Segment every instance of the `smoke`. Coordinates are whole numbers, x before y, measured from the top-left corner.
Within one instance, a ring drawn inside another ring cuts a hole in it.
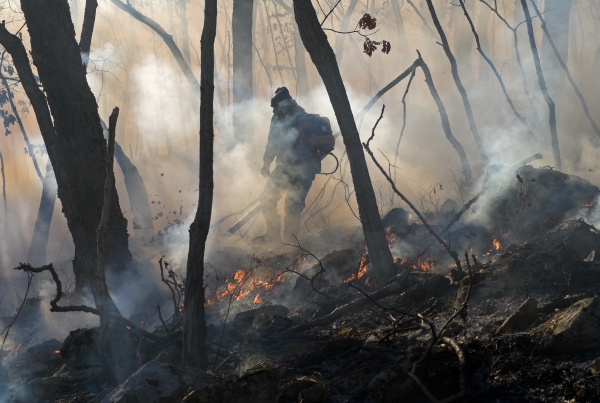
[[[129,222],[130,247],[139,265],[139,271],[110,281],[115,302],[126,316],[162,302],[165,287],[160,283],[158,259],[164,255],[179,274],[184,274],[188,248],[188,229],[195,215],[198,198],[198,113],[192,91],[165,44],[145,26],[105,2],[99,6],[88,80],[98,100],[101,117],[106,120],[114,106],[122,108],[116,139],[144,178],[156,232],[133,236],[133,218],[120,168],[115,169],[121,205]],[[272,112],[269,103],[273,88],[286,85],[307,111],[329,117],[335,132],[339,128],[327,92],[319,75],[306,54],[309,92],[296,96],[296,73],[289,64],[284,43],[292,44],[293,33],[268,30],[267,22],[275,24],[258,6],[254,38],[254,101],[232,107],[231,48],[227,22],[232,9],[221,3],[216,48],[216,72],[215,115],[219,122],[215,138],[215,185],[213,221],[242,208],[258,197],[266,181],[259,175]],[[525,93],[513,46],[511,32],[479,2],[467,5],[477,28],[486,27],[484,50],[494,62],[518,111],[527,118],[538,140],[530,138],[509,107],[494,76],[474,48],[471,31],[458,8],[442,1],[438,12],[459,64],[459,71],[474,111],[475,119],[492,163],[510,166],[540,151],[545,157],[536,166],[553,165],[546,106],[540,93],[524,26],[519,29],[519,49],[525,72],[526,87],[534,104],[533,109]],[[392,89],[357,123],[362,141],[367,140],[384,104],[387,108],[371,146],[381,164],[396,160],[395,152],[402,125],[407,124],[393,171],[399,189],[413,200],[419,198],[423,188],[440,183],[439,203],[451,198],[460,205],[480,189],[473,188],[461,195],[454,178],[461,179],[460,160],[442,130],[439,113],[419,69],[407,96],[407,119],[404,123],[402,99],[408,78]],[[370,59],[362,51],[362,37],[346,36],[340,69],[353,112],[358,113],[378,91],[413,63],[418,48],[432,71],[434,82],[446,107],[454,135],[464,147],[472,170],[481,182],[486,172],[469,128],[462,101],[452,79],[447,58],[413,10],[406,5],[401,10],[409,49],[399,49],[397,26],[390,4],[383,2],[375,10],[359,4],[350,20],[357,21],[366,11],[377,17],[380,31],[373,40],[386,39],[393,44],[389,56],[377,51]],[[38,206],[41,189],[18,129],[11,126],[12,133],[0,143],[6,166],[9,217],[0,216],[7,225],[1,229],[1,294],[6,293],[6,301],[16,301],[24,279],[10,270],[25,259]],[[307,206],[315,205],[308,215],[331,202],[300,237],[319,257],[334,249],[342,249],[361,236],[350,170],[345,157],[335,177],[318,176],[307,198]],[[589,142],[594,136],[567,84],[560,93],[553,93],[557,106],[563,169],[597,183],[597,144]],[[258,252],[248,240],[266,230],[262,217],[243,229],[244,238],[222,236],[241,213],[211,231],[207,246],[207,261],[227,276],[248,267],[249,257]],[[591,82],[591,67],[598,45],[588,5],[577,4],[581,31],[574,29],[569,64],[577,83]],[[39,275],[33,282],[42,301],[43,319],[34,333],[64,339],[66,331],[95,323],[96,318],[85,315],[47,313],[48,300],[55,294],[49,279]],[[68,279],[73,249],[59,201],[54,212],[47,260],[63,270]],[[176,43],[180,44],[176,14],[165,4],[141,5],[137,8],[174,34]],[[191,67],[198,78],[199,68],[197,53],[202,21],[202,5],[191,2],[188,6],[190,33],[192,49]],[[384,178],[367,158],[382,215],[393,206],[408,208],[392,196]],[[251,115],[253,138],[246,142],[232,144],[226,140],[234,137],[232,116]],[[34,114],[22,115],[33,142],[41,143]],[[597,112],[599,98],[594,98],[595,84],[582,88],[592,110]],[[515,11],[512,2],[504,2],[502,11],[511,22]],[[335,154],[341,159],[345,146],[341,137],[337,140]],[[341,15],[328,19],[325,26],[335,28]],[[324,160],[323,172],[335,168],[333,160]],[[290,16],[280,16],[283,23],[295,28]],[[211,288],[221,285],[211,273],[209,279]],[[468,212],[463,221],[474,222],[475,213]],[[330,43],[334,44],[338,34],[327,31]],[[487,207],[487,198],[477,205],[481,212]],[[26,101],[25,95],[17,91],[16,99]],[[224,252],[236,258],[218,258]],[[42,168],[45,156],[37,158]],[[558,67],[546,63],[545,70]],[[24,31],[24,43],[30,43]]]

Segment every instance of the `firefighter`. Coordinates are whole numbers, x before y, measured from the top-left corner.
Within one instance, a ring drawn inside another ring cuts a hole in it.
[[[268,178],[267,183],[260,197],[261,211],[266,221],[267,231],[265,235],[254,237],[251,242],[258,244],[276,243],[281,241],[281,217],[278,213],[277,204],[285,194],[285,213],[283,233],[283,239],[287,242],[293,242],[300,230],[301,214],[305,206],[305,200],[317,173],[321,172],[321,163],[318,154],[308,147],[299,143],[298,119],[306,113],[290,95],[287,87],[279,87],[271,101],[273,112],[261,173],[263,177]],[[271,163],[276,160],[274,171],[270,172]]]

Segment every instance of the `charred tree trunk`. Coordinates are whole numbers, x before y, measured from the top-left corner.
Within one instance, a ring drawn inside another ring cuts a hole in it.
[[[253,65],[252,61],[253,47],[252,43],[253,37],[253,0],[233,0],[232,27],[233,72],[233,133],[234,139],[238,142],[245,142],[250,141],[253,137],[253,116],[251,103],[253,98]]]
[[[200,135],[200,153],[199,196],[198,207],[194,221],[190,227],[190,239],[185,286],[183,350],[184,363],[189,366],[203,369],[207,369],[206,332],[206,327],[204,305],[204,287],[203,283],[205,247],[210,225],[213,199],[213,152],[214,136],[213,113],[214,91],[214,44],[216,35],[217,19],[217,0],[206,0],[204,11],[204,25],[201,38]]]
[[[531,17],[526,0],[520,0],[522,8],[524,12],[530,44],[540,88],[549,109],[549,121],[555,168],[559,170],[562,170],[560,151],[557,132],[556,111],[556,107],[554,102],[548,92],[544,75],[542,69],[539,55],[535,39]]]
[[[63,205],[63,209],[75,246],[74,271],[79,289],[89,277],[91,268],[96,267],[96,230],[100,220],[104,187],[106,150],[96,100],[87,83],[85,69],[81,62],[80,51],[66,0],[22,0],[21,5],[29,31],[32,49],[31,53],[45,91],[53,119],[55,136],[44,137],[52,164],[57,174],[58,193]],[[108,253],[107,264],[115,269],[123,270],[132,260],[128,247],[127,222],[120,209],[118,196],[115,190],[112,196],[110,219],[106,239]]]
[[[438,18],[432,0],[426,0],[431,16],[442,42],[442,46],[446,54],[451,66],[451,72],[457,88],[461,96],[467,116],[469,122],[469,126],[481,156],[484,165],[488,165],[489,159],[485,147],[480,137],[469,99],[458,72],[458,66],[455,58],[450,48],[447,38]]]
[[[392,256],[389,249],[378,211],[377,204],[359,135],[341,75],[333,51],[324,32],[321,28],[318,18],[310,0],[294,0],[294,10],[296,19],[304,45],[324,82],[339,125],[347,152],[358,204],[359,213],[371,261],[383,278],[391,278],[395,273]]]
[[[85,10],[83,24],[81,33],[80,44],[79,44],[81,53],[82,61],[84,65],[88,64],[92,38],[95,22],[96,16],[96,12],[98,5],[97,0],[87,0]]]
[[[46,264],[46,256],[50,227],[56,200],[57,188],[56,178],[54,172],[50,159],[48,159],[45,176],[42,181],[42,194],[37,217],[35,223],[32,239],[28,253],[27,262],[32,265],[39,266]]]

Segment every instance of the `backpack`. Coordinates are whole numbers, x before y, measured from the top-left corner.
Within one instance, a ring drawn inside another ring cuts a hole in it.
[[[335,139],[331,127],[329,119],[316,114],[303,114],[298,118],[297,125],[298,132],[299,134],[298,145],[300,149],[309,150],[320,156],[330,153],[334,149],[335,143]]]

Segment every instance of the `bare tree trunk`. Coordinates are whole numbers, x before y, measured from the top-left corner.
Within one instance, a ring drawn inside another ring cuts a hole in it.
[[[125,185],[129,199],[133,218],[133,228],[136,236],[145,236],[152,235],[154,232],[151,207],[148,199],[148,193],[144,181],[137,168],[122,150],[121,146],[117,142],[115,145],[115,158],[123,173]]]
[[[0,170],[2,178],[2,192],[3,198],[4,212],[5,226],[7,226],[8,220],[8,208],[7,203],[6,186],[6,182],[4,165],[4,161],[2,153],[0,151]]]
[[[56,135],[50,138],[44,138],[52,164],[57,175],[58,193],[63,205],[63,209],[75,246],[74,270],[78,287],[83,286],[84,279],[89,278],[91,268],[96,267],[96,228],[100,218],[105,175],[104,160],[106,152],[100,119],[95,98],[86,80],[86,72],[81,62],[80,50],[75,38],[75,33],[66,0],[22,0],[21,5],[30,35],[33,59],[44,87],[52,115]],[[123,270],[131,261],[131,255],[128,249],[127,221],[121,211],[116,190],[113,195],[110,223],[107,234],[108,264],[114,269]],[[53,152],[53,147],[60,152]]]
[[[566,59],[561,55],[561,51],[553,40],[552,35],[547,27],[547,23],[543,16],[540,12],[535,2],[532,2],[535,12],[542,23],[541,25],[545,35],[544,38],[548,43],[554,53],[556,60],[566,75],[569,82],[576,94],[582,106],[584,112],[593,129],[598,136],[600,136],[600,129],[597,125],[590,112],[584,97],[574,80],[567,66]]]
[[[182,38],[181,36],[182,50],[183,56],[187,63],[190,64],[190,55],[189,34],[188,29],[187,6],[187,0],[179,0],[179,5],[181,25],[181,32]]]
[[[460,142],[456,139],[452,132],[447,112],[444,105],[434,84],[432,76],[428,66],[421,57],[420,52],[418,62],[425,76],[425,81],[436,104],[440,115],[442,127],[448,140],[456,151],[461,162],[464,177],[466,182],[470,184],[474,183],[474,179],[470,168],[468,159],[463,147]]]
[[[42,194],[37,216],[34,227],[32,239],[28,253],[27,262],[32,265],[39,266],[46,264],[46,256],[50,227],[56,200],[57,188],[56,178],[54,172],[50,159],[47,160],[46,172],[42,182]]]
[[[560,71],[560,67],[559,63],[555,57],[555,48],[565,64],[568,62],[569,50],[569,34],[572,0],[545,0],[544,6],[544,10],[549,12],[544,15],[545,25],[544,34],[541,47],[541,58],[545,67],[545,76],[549,91],[553,97],[561,97],[564,84],[564,78]]]
[[[485,147],[480,137],[475,120],[469,99],[466,91],[459,76],[457,63],[451,51],[444,31],[437,16],[432,0],[426,0],[432,19],[441,39],[443,48],[446,54],[451,66],[452,75],[463,102],[466,114],[469,122],[469,126],[481,156],[484,165],[488,165],[489,159]]]
[[[252,61],[253,47],[252,43],[253,13],[253,0],[233,0],[232,25],[233,67],[233,133],[234,137],[237,142],[247,142],[252,140],[253,136],[253,108],[252,104],[253,96],[253,65]]]
[[[210,225],[212,208],[214,183],[213,178],[213,163],[214,127],[213,122],[214,82],[214,47],[217,24],[217,0],[206,0],[204,11],[204,24],[201,40],[201,53],[200,148],[199,194],[198,207],[194,221],[190,227],[190,240],[185,284],[184,311],[183,355],[185,365],[202,369],[207,369],[206,332],[206,327],[204,305],[205,300],[203,280],[205,247]]]
[[[373,189],[359,135],[341,75],[333,51],[324,32],[321,28],[318,18],[310,0],[293,0],[294,10],[296,19],[304,45],[324,82],[339,125],[347,152],[352,174],[358,204],[359,214],[361,220],[370,258],[374,268],[380,272],[382,278],[389,278],[396,274],[391,253],[389,249],[378,211],[376,198]]]
[[[560,171],[562,168],[557,131],[556,114],[556,109],[555,104],[548,92],[536,44],[531,17],[527,4],[527,0],[521,0],[521,5],[525,15],[530,45],[536,70],[539,85],[549,110],[549,121],[555,168]]]
[[[86,4],[82,29],[81,33],[80,44],[79,44],[82,57],[83,64],[87,66],[89,59],[89,53],[90,53],[92,37],[95,23],[96,13],[97,8],[98,4],[97,0],[86,0]]]

